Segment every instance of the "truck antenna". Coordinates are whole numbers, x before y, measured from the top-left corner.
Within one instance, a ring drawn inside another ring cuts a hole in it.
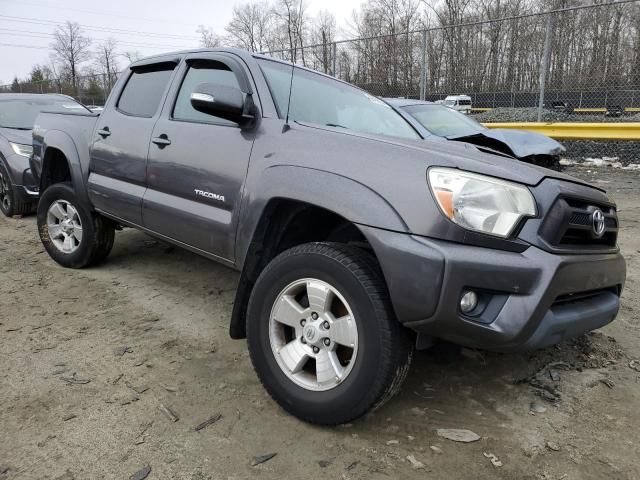
[[[295,65],[293,57],[294,52],[297,47],[297,41],[295,45],[291,50],[292,56],[291,61],[292,65],[290,83],[289,95],[285,123],[283,127],[283,133],[289,129],[290,129],[289,120],[290,105],[291,103],[292,91],[294,72]],[[301,20],[303,4],[304,0],[300,0],[298,11],[298,15],[296,20],[300,26]]]
[[[283,127],[283,133],[286,131],[290,128],[289,121],[290,103],[291,105],[292,89],[293,84],[294,68],[295,68],[293,63],[292,61],[291,69],[290,86],[288,100],[286,116],[285,123]]]

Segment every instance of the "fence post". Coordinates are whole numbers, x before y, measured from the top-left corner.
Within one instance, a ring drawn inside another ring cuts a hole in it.
[[[542,122],[542,117],[544,102],[547,71],[549,67],[551,44],[551,39],[555,21],[555,18],[553,14],[549,14],[547,20],[544,47],[540,70],[539,85],[539,96],[537,122]]]
[[[337,45],[335,41],[333,44],[332,42],[332,76],[337,77],[336,67],[337,55]]]
[[[426,30],[422,30],[421,47],[421,54],[420,61],[421,59],[420,82],[420,91],[419,96],[420,100],[426,100],[427,80],[427,34]]]

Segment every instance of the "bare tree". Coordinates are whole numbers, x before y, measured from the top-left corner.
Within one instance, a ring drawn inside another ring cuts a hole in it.
[[[136,51],[126,51],[122,54],[126,59],[128,63],[132,63],[137,61],[141,59],[143,57],[142,56],[139,51],[135,50]]]
[[[273,33],[275,28],[274,19],[274,9],[265,1],[261,1],[256,3],[247,3],[234,6],[231,20],[225,29],[228,34],[230,43],[241,48],[258,52],[269,49],[270,45],[270,37]]]
[[[208,48],[215,48],[221,46],[221,40],[219,36],[211,29],[207,28],[203,25],[200,25],[196,31],[200,36],[201,38],[200,42],[203,47]]]
[[[280,26],[286,34],[290,56],[290,61],[296,63],[297,59],[298,50],[300,50],[302,64],[306,65],[304,50],[305,41],[306,19],[306,10],[304,4],[304,0],[278,0],[274,10],[275,14],[280,20],[281,24]]]
[[[57,27],[54,33],[54,41],[51,46],[55,53],[55,57],[59,61],[63,68],[69,72],[74,93],[77,97],[78,91],[78,71],[81,64],[89,59],[91,55],[90,49],[91,39],[84,35],[78,23],[68,21],[62,26]]]
[[[313,18],[306,11],[307,0],[242,0],[233,9],[232,18],[222,35],[201,25],[198,30],[202,45],[212,47],[227,44],[255,51],[261,51],[329,73],[335,63],[340,78],[355,83],[377,95],[394,96],[419,96],[423,74],[429,98],[434,100],[453,93],[474,93],[474,103],[484,106],[530,104],[539,88],[540,62],[549,10],[581,5],[581,0],[365,0],[354,13],[351,29],[345,35],[355,40],[340,43],[334,59],[332,47],[338,38],[336,20],[330,12],[322,11]],[[582,106],[583,99],[590,105],[600,106],[615,98],[605,92],[628,89],[629,104],[638,105],[640,82],[640,3],[628,3],[555,13],[557,26],[551,36],[551,55],[547,75],[547,92]],[[69,23],[57,30],[55,62],[51,65],[51,81],[39,81],[40,71],[30,81],[18,79],[20,89],[42,84],[65,93],[76,93],[81,84],[77,77],[78,63],[84,61],[88,42],[76,24]],[[99,72],[113,72],[104,85],[113,83],[116,68],[114,44],[99,45],[95,64]],[[140,58],[139,52],[128,52],[123,55],[131,62]],[[422,48],[422,29],[426,29],[426,53]]]
[[[336,19],[333,14],[323,9],[318,15],[312,25],[311,32],[311,43],[315,45],[320,45],[320,48],[315,48],[313,52],[315,60],[319,63],[319,68],[314,64],[314,68],[321,70],[325,73],[329,73],[331,69],[331,52],[332,44],[335,40],[336,30]]]
[[[103,76],[105,90],[110,90],[114,84],[119,70],[116,49],[117,45],[113,38],[109,38],[97,47],[98,48],[95,54],[96,62]]]

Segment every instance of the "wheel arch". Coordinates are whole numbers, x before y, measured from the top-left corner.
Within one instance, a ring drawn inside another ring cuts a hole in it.
[[[246,310],[253,287],[259,275],[269,262],[283,251],[301,244],[313,242],[336,242],[354,245],[368,251],[377,263],[376,254],[361,225],[348,219],[343,215],[328,208],[290,197],[276,197],[269,200],[263,208],[243,258],[242,271],[233,310],[230,327],[230,336],[235,339],[246,338]]]
[[[80,200],[90,205],[86,189],[82,163],[81,159],[73,139],[64,133],[55,130],[47,132],[42,143],[42,162],[40,176],[40,190],[41,194],[51,185],[64,181],[70,181]]]

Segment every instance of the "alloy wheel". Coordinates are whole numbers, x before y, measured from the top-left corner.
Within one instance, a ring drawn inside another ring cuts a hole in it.
[[[293,282],[283,289],[277,297],[272,308],[269,323],[269,338],[272,351],[281,370],[291,381],[308,390],[315,391],[325,391],[334,388],[345,380],[352,371],[358,352],[358,333],[356,321],[349,305],[345,299],[335,287],[321,280],[308,278]]]
[[[76,251],[82,242],[83,232],[81,219],[75,207],[65,200],[55,200],[48,209],[46,222],[49,236],[53,244],[57,249],[66,254],[70,254]]]

